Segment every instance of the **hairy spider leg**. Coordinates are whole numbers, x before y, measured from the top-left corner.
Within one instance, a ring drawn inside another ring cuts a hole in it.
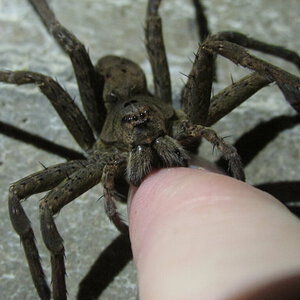
[[[120,197],[119,193],[115,190],[115,178],[121,173],[125,171],[127,162],[124,158],[124,160],[117,160],[110,164],[106,164],[103,170],[103,174],[101,180],[103,185],[104,201],[104,205],[105,211],[108,217],[111,221],[121,233],[128,235],[128,226],[124,222],[121,217],[118,211],[117,212],[116,202]]]
[[[175,132],[176,130],[175,138],[182,144],[189,143],[190,138],[194,138],[198,139],[202,137],[215,146],[223,154],[224,158],[228,161],[229,165],[228,167],[234,178],[243,181],[245,180],[245,175],[243,169],[243,165],[241,159],[234,146],[228,144],[214,132],[211,128],[205,127],[201,125],[194,125],[188,122],[183,120],[184,121],[179,121],[176,125]]]
[[[298,113],[300,110],[300,82],[299,78],[281,69],[251,55],[247,53],[243,47],[224,40],[227,38],[265,53],[276,55],[296,64],[299,68],[300,57],[294,52],[284,48],[264,43],[247,37],[241,34],[233,32],[222,32],[207,38],[204,43],[200,45],[193,64],[192,70],[188,76],[188,80],[183,89],[182,96],[182,101],[184,110],[190,119],[194,123],[208,126],[212,125],[259,90],[274,81],[278,84],[286,99]],[[209,101],[211,86],[214,59],[208,56],[216,53],[221,54],[236,63],[255,71],[254,73],[247,76],[226,88]],[[278,52],[278,48],[282,48],[283,54],[280,56]],[[215,40],[220,37],[220,41]]]
[[[105,162],[94,160],[89,162],[84,162],[81,167],[66,178],[49,192],[40,202],[40,218],[41,230],[44,242],[51,255],[51,260],[53,295],[53,300],[63,300],[67,299],[67,295],[65,279],[65,274],[64,251],[63,240],[59,233],[55,224],[53,216],[61,210],[66,205],[85,192],[90,189],[101,181],[102,172]]]
[[[207,88],[210,94],[209,82],[205,86],[205,71],[203,74],[203,79],[199,80],[195,74],[195,70],[197,70],[197,62],[204,53],[199,49],[195,59],[191,73],[188,77],[188,81],[184,87],[182,99],[184,110],[187,114],[192,116],[192,119],[195,124],[200,124],[210,126],[220,119],[240,104],[246,100],[258,90],[275,80],[265,74],[249,76],[225,89],[212,99],[209,107],[209,98],[202,95],[207,93]],[[225,31],[209,36],[210,32],[208,26],[207,20],[204,11],[205,9],[200,0],[192,0],[195,9],[195,13],[200,42],[204,42],[207,37],[208,40],[225,41],[231,42],[247,48],[259,51],[268,54],[279,57],[296,65],[300,70],[300,57],[296,52],[283,47],[265,43],[247,36],[238,32],[230,31]],[[193,96],[186,96],[189,90],[193,92],[198,85],[197,78],[204,87],[199,88],[198,98],[192,101],[197,104],[191,105],[192,109],[188,107],[189,103],[188,98]],[[298,94],[297,88],[293,87],[279,86],[288,99],[296,98],[295,94]],[[211,66],[207,65],[208,74],[208,78],[211,78],[211,68],[213,68],[213,76],[216,77],[215,70],[214,59],[207,61]],[[205,123],[207,110],[209,114]],[[297,104],[293,107],[298,111]],[[201,68],[201,64],[199,61],[198,68]],[[299,100],[290,100],[297,103]],[[295,92],[290,91],[296,89]]]
[[[198,120],[193,122],[199,124],[204,124],[207,126],[211,126],[259,90],[274,81],[279,85],[287,100],[298,112],[299,110],[299,79],[295,76],[268,63],[254,57],[245,52],[244,48],[232,43],[227,43],[236,50],[231,50],[226,57],[236,62],[237,56],[236,52],[243,53],[244,57],[251,56],[251,60],[256,61],[256,67],[250,62],[243,62],[245,67],[251,68],[257,72],[246,76],[223,90],[211,99],[207,118],[205,122],[205,114]],[[277,46],[261,42],[236,32],[221,32],[208,38],[199,48],[207,50],[206,45],[214,41],[220,44],[222,40],[227,44],[226,39],[241,45],[269,54],[275,55],[295,64],[299,69],[300,63],[300,58],[295,52],[282,47]],[[194,108],[196,102],[196,107],[201,108],[201,113],[207,108],[208,102],[204,96],[207,91],[209,86],[209,82],[199,89],[198,95],[191,104],[186,96],[190,90],[194,92],[197,86],[197,80],[200,82],[205,82],[205,73],[204,71],[202,81],[194,74],[198,75],[194,70],[201,67],[201,63],[197,64],[199,57],[204,56],[204,52],[199,49],[196,55],[192,70],[188,78],[188,80],[183,90],[182,100],[185,112],[189,115],[192,115],[195,121],[200,114]],[[207,60],[203,62],[207,64],[206,69],[211,70],[212,65],[209,67],[212,61]],[[208,52],[212,54],[219,51],[210,49]],[[186,104],[191,105],[190,109]],[[235,58],[231,56],[229,55],[235,55]],[[207,73],[210,78],[211,74]],[[218,37],[221,41],[217,41]]]
[[[200,0],[190,0],[193,4],[195,12],[195,19],[198,31],[199,42],[202,43],[211,33],[210,28],[209,30],[208,20],[205,13],[205,7]],[[213,67],[212,65],[213,71],[213,80],[217,82],[217,74],[216,61],[216,57],[213,57]]]
[[[97,136],[100,134],[106,115],[106,111],[103,100],[102,95],[104,83],[104,78],[99,74],[95,70],[88,53],[83,44],[77,39],[75,35],[65,28],[60,23],[56,18],[54,13],[45,0],[28,0],[32,5],[48,30],[53,36],[64,51],[69,56],[72,63],[77,82],[82,103],[87,117],[90,124]]]
[[[214,69],[214,60],[213,55],[203,50],[200,47],[195,55],[195,59],[193,63],[192,69],[189,75],[188,74],[188,79],[182,91],[182,100],[181,100],[184,112],[185,112],[189,120],[194,124],[205,125],[207,119],[210,103],[211,92],[213,79]]]
[[[68,93],[52,78],[39,73],[24,71],[0,71],[0,82],[5,82],[5,83],[21,85],[26,84],[36,84],[42,93],[47,97],[66,126],[80,147],[85,150],[89,149],[94,145],[95,141],[92,131],[84,116]]]
[[[145,42],[148,55],[152,70],[154,81],[155,96],[163,101],[167,103],[172,103],[172,97],[171,84],[168,63],[164,43],[162,29],[162,21],[158,13],[158,11],[161,0],[149,0],[146,15]]]
[[[279,87],[288,103],[299,113],[300,111],[300,79],[296,76],[282,69],[271,64],[248,53],[245,48],[233,43],[225,41],[219,41],[208,39],[200,46],[205,50],[211,53],[217,53],[227,58],[233,62],[242,66],[248,68],[257,72],[262,76],[271,81],[275,81],[278,86]]]
[[[83,164],[86,164],[86,161],[82,160],[80,161],[71,161],[53,166],[26,177],[12,184],[9,191],[9,202],[8,200],[9,208],[10,218],[14,228],[20,237],[28,263],[34,284],[41,299],[46,300],[50,300],[50,290],[46,281],[43,269],[41,265],[38,249],[36,247],[34,234],[29,220],[21,204],[21,200],[38,193],[49,190],[56,186],[73,172],[82,167]]]
[[[253,72],[230,85],[211,98],[210,103],[208,114],[205,125],[207,126],[211,126],[252,96],[254,94],[262,88],[270,84],[270,80],[260,75],[256,72]]]
[[[202,137],[219,149],[229,164],[228,166],[229,170],[233,175],[233,177],[239,180],[245,181],[245,176],[241,159],[234,147],[224,142],[224,140],[217,135],[211,128],[200,125],[193,125],[186,121],[179,121],[176,130],[178,130],[176,134],[176,139],[178,139],[184,146],[185,142],[189,142],[189,138],[194,138],[198,139]]]
[[[211,36],[210,39],[214,40],[231,42],[237,44],[246,48],[262,52],[263,53],[275,56],[283,59],[289,62],[294,64],[300,71],[300,58],[298,54],[294,51],[288,49],[284,47],[271,44],[260,41],[247,36],[241,33],[233,31],[221,31]]]

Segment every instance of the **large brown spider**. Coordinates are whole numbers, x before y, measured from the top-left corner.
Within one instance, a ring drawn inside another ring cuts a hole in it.
[[[298,79],[284,72],[280,71],[279,72],[279,77],[276,77],[275,75],[277,75],[277,69],[273,69],[273,67],[269,65],[264,65],[263,63],[263,74],[262,72],[263,78],[259,78],[260,82],[262,82],[263,85],[268,83],[268,82],[273,80],[274,75],[275,76],[277,81],[277,82],[281,87],[290,100],[297,100],[297,94],[294,98],[294,95],[290,96],[290,90],[295,91],[296,91],[299,86],[299,82]],[[33,77],[38,76],[35,78],[39,81],[42,78],[38,75],[33,74],[28,72],[18,73],[13,73],[3,72],[1,78],[1,80],[5,81],[9,81],[11,83],[19,83],[17,82],[13,82],[16,81],[26,79],[26,76],[23,75],[26,74],[28,79],[28,75],[31,75],[30,80],[32,80],[32,75]],[[117,97],[117,93],[113,92],[112,94],[110,89],[108,94],[111,98],[112,102],[116,100],[121,101],[125,100],[119,105],[123,105],[130,108],[132,104],[137,105],[132,101],[137,101],[139,102],[141,98],[137,99],[133,97],[134,98],[130,98],[130,101],[126,96],[123,100]],[[185,163],[184,161],[178,160],[175,155],[175,159],[172,157],[173,151],[167,151],[167,154],[169,153],[169,155],[165,155],[165,154],[161,156],[161,159],[162,159],[170,157],[170,161],[169,163],[169,159],[165,159],[165,164],[170,166],[177,165],[184,165]],[[131,182],[137,184],[144,175],[144,171],[147,167],[141,167],[143,168],[138,168],[137,167],[136,172],[128,172],[133,175],[129,178],[131,178]],[[140,145],[141,141],[139,140],[136,146],[134,143],[130,143],[133,145],[133,152],[136,150],[148,152],[150,147],[146,145],[150,143],[148,141],[147,139],[149,138],[148,133],[145,138],[147,140],[146,142],[142,142],[143,145]],[[54,279],[54,291],[58,293],[61,291],[62,295],[58,295],[56,296],[54,292],[54,297],[58,299],[63,299],[64,293],[64,289],[63,282],[62,278],[56,278],[56,280],[60,283],[57,289],[57,285],[55,285],[55,276]],[[188,109],[187,107],[186,111],[189,115],[189,119],[192,119],[194,123],[205,124],[205,121],[201,120],[197,120],[198,116],[198,114],[194,115],[194,109]],[[140,123],[140,120],[134,120],[136,116],[134,115],[125,116],[124,120],[124,124],[128,124],[128,122],[132,120],[138,122],[134,124],[139,127],[144,127],[146,126],[144,121]],[[236,156],[235,151],[228,145],[229,150],[234,154],[234,164],[237,160],[238,167],[234,168],[233,169],[237,177],[242,177],[240,168],[238,160],[238,156]],[[85,160],[83,161],[82,161],[78,164],[77,162],[73,163],[69,163],[68,166],[72,166],[74,165],[81,169],[82,168],[86,166],[87,161]],[[150,165],[155,165],[159,167],[161,166],[161,161],[160,159],[153,158],[153,160],[150,160]],[[56,258],[57,255],[57,259],[61,267],[62,266],[61,261],[59,260],[63,260],[63,254],[62,252],[55,255],[54,256],[54,262]],[[179,151],[180,154],[182,158],[186,158],[183,150],[176,143],[176,149],[175,153]],[[30,186],[27,179],[22,181],[17,182],[17,187],[14,189],[18,189],[18,186],[24,184],[24,182],[28,185]],[[166,113],[165,115],[169,114],[169,109],[166,109],[164,105],[163,105],[157,113],[162,110]],[[154,73],[155,78],[159,78],[161,70],[164,70],[162,69],[160,64],[159,69],[160,67],[159,72]],[[47,172],[51,173],[52,167],[50,167],[46,170],[40,173],[44,176]],[[72,176],[68,173],[65,177],[67,182],[71,180],[72,180]],[[82,147],[86,150],[87,147],[85,141],[78,141],[80,142]],[[204,52],[197,55],[203,54],[203,56],[206,56],[206,51],[210,52],[208,51],[212,48],[205,48]],[[17,223],[21,220],[14,217],[11,219],[15,220],[15,228],[17,225]],[[165,135],[160,132],[158,132],[157,136],[151,137],[155,140],[157,140],[155,137]],[[223,144],[222,140],[218,138],[217,143],[221,143],[221,146],[225,146],[226,148],[226,144]],[[151,129],[151,133],[150,138],[153,133],[154,130],[157,129],[157,124],[156,122],[152,131]],[[127,96],[128,90],[128,89],[124,89],[126,90],[121,90],[121,93],[126,93],[123,95]],[[159,92],[163,92],[167,89],[159,87],[158,86],[158,90]],[[144,157],[144,155],[143,154],[142,159],[138,161],[145,165]],[[287,81],[288,85],[286,89],[286,86],[282,86],[282,82],[285,82],[283,81]],[[110,189],[106,190],[107,195],[106,199],[109,200],[109,195]],[[117,217],[117,215],[113,215],[116,216],[115,222],[116,222],[119,227],[120,223]],[[266,70],[268,68],[267,81],[264,77]],[[201,132],[207,133],[207,132],[213,135],[215,134],[210,131],[205,130]],[[70,152],[66,155],[69,155],[70,158],[73,154],[76,158],[76,154]],[[170,147],[174,147],[174,145],[170,145],[168,142],[167,147],[162,148],[164,149],[163,150],[170,146]],[[34,193],[39,192],[35,185],[34,187]],[[16,206],[13,206],[12,213],[16,212],[16,210]],[[16,78],[17,78],[18,75],[22,75],[20,79],[18,79],[14,79],[14,74]],[[204,113],[204,119],[206,116],[205,112],[205,108],[200,111]],[[76,138],[81,138],[82,136],[75,133]],[[105,133],[109,132],[107,131],[113,127],[111,126],[106,127],[108,128],[105,132]],[[146,104],[150,103],[150,98],[147,98]],[[107,184],[113,184],[113,181],[107,181]],[[203,91],[209,91],[209,88],[204,88]],[[144,114],[144,109],[139,116],[142,118],[142,114]],[[206,47],[207,46],[211,47],[210,43],[206,43]],[[124,88],[121,84],[116,87],[119,88],[119,87]],[[71,128],[74,128],[74,123],[72,124],[71,122]],[[19,204],[18,200],[14,205],[19,205]],[[14,197],[11,197],[11,202],[13,202]],[[190,76],[194,81],[194,75]],[[163,97],[161,98],[165,99],[169,97],[167,96]],[[191,101],[193,106],[196,102],[192,101]],[[184,134],[179,138],[185,138]],[[132,93],[133,88],[129,89],[131,93]],[[150,111],[153,107],[151,104],[150,106]],[[84,135],[84,139],[85,138],[89,135]],[[128,138],[126,138],[126,142],[125,145],[128,141]],[[58,179],[55,175],[55,180],[59,180]],[[208,98],[210,97],[210,93],[208,93]],[[40,4],[40,1],[31,1],[34,2],[39,2]],[[45,284],[44,283],[41,285],[45,287]],[[48,22],[51,18],[47,18]],[[253,63],[253,59],[251,59],[251,63]],[[113,135],[109,135],[110,139]],[[90,166],[94,168],[94,164]],[[30,177],[30,181],[34,178]],[[60,270],[64,270],[62,269],[64,268],[60,267]],[[230,54],[234,53],[231,50]],[[211,83],[211,79],[208,83],[209,84]],[[146,154],[145,158],[146,157],[150,158]],[[20,207],[17,208],[19,210],[22,208]],[[210,135],[209,134],[208,139],[210,139]],[[225,151],[225,155],[227,153],[226,149]],[[85,168],[81,170],[85,170],[88,168]],[[52,244],[54,243],[50,243],[50,248]],[[61,273],[62,277],[65,275]],[[234,46],[229,44],[230,47]],[[189,102],[190,101],[185,101],[185,103]],[[128,63],[124,65],[128,66]],[[142,99],[145,99],[144,95]],[[79,124],[83,124],[83,120],[82,122]],[[116,126],[116,123],[112,125]],[[120,127],[116,127],[120,129],[122,128]],[[149,141],[152,143],[153,141],[154,140]],[[184,140],[180,142],[184,143]],[[160,151],[159,149],[157,150],[156,148],[156,151]],[[89,173],[91,170],[93,169],[89,169]],[[45,180],[43,176],[42,180]],[[20,224],[24,226],[24,223]],[[32,261],[36,262],[38,261],[34,260]],[[131,154],[134,156],[135,153]],[[106,83],[109,82],[110,81],[106,81]],[[102,118],[98,119],[96,120],[102,120],[100,119]],[[131,170],[134,168],[129,168]],[[32,242],[31,244],[30,248],[31,246],[32,248]],[[261,64],[259,64],[260,68]],[[135,86],[139,86],[138,84]],[[175,135],[173,132],[173,136]],[[159,117],[158,122],[160,119]],[[67,178],[70,177],[71,179]],[[112,83],[115,84],[115,82]],[[197,103],[199,103],[198,100]],[[120,112],[120,110],[117,111]],[[124,115],[121,116],[124,117]],[[185,143],[184,146],[186,146]],[[60,172],[60,170],[57,171]],[[47,290],[47,288],[44,289]],[[47,299],[47,297],[44,298]],[[154,12],[155,14],[155,9]],[[160,48],[159,46],[158,49]],[[83,81],[78,81],[81,82]],[[139,159],[141,158],[136,158]],[[27,196],[29,195],[24,195]],[[134,167],[134,163],[133,166]]]

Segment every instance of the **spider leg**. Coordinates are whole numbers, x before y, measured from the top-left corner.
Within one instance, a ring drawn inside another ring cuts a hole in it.
[[[192,0],[193,5],[195,10],[195,18],[197,26],[199,39],[200,43],[202,43],[210,34],[210,30],[208,24],[208,20],[205,13],[205,8],[201,1],[199,0]],[[214,81],[217,81],[217,74],[216,61],[214,56],[213,59],[213,77]]]
[[[221,41],[222,40],[234,43],[249,49],[251,49],[275,56],[283,59],[296,65],[300,71],[300,58],[298,54],[294,51],[288,49],[284,47],[270,44],[251,38],[241,33],[232,31],[222,31],[210,37],[213,39]]]
[[[104,78],[96,73],[88,53],[83,44],[69,31],[61,25],[50,8],[45,0],[28,0],[32,5],[48,30],[53,36],[64,51],[70,58],[73,66],[83,106],[88,119],[92,127],[99,136],[106,116],[106,110],[103,103],[102,94],[104,82]]]
[[[21,204],[21,200],[33,194],[39,193],[50,189],[54,187],[66,177],[74,171],[82,166],[85,162],[84,160],[80,161],[72,161],[56,165],[26,177],[11,185],[9,192],[9,202],[8,200],[10,217],[13,227],[20,237],[28,263],[34,284],[41,299],[46,300],[50,300],[50,290],[46,281],[43,269],[41,265],[40,259],[37,247],[36,247],[34,234],[29,220]]]
[[[153,76],[154,80],[155,96],[161,99],[167,103],[172,103],[171,84],[168,63],[163,39],[162,26],[162,22],[158,12],[159,7],[161,0],[149,0],[147,10],[145,34],[146,44],[147,51],[152,69]]]
[[[53,288],[53,300],[64,300],[67,296],[65,280],[65,274],[64,251],[63,240],[59,233],[54,221],[54,215],[60,211],[63,207],[101,181],[102,172],[104,163],[102,160],[98,161],[89,162],[86,161],[81,167],[50,191],[40,202],[40,222],[43,239],[46,246],[50,252],[51,256],[52,282]]]
[[[11,137],[19,141],[26,142],[24,143],[30,144],[38,148],[59,156],[68,160],[75,159],[85,159],[85,156],[81,153],[72,149],[55,143],[42,137],[19,128],[1,121],[0,122],[0,133],[7,136]]]
[[[5,83],[21,85],[26,84],[36,84],[44,95],[47,97],[70,132],[78,144],[85,150],[89,150],[94,145],[95,141],[92,131],[84,116],[68,93],[54,80],[52,78],[39,73],[24,71],[0,71],[0,82],[5,82]]]
[[[198,139],[202,137],[219,149],[222,153],[226,160],[228,160],[229,165],[229,169],[232,173],[235,178],[243,181],[245,180],[245,176],[241,159],[236,149],[232,145],[228,144],[214,132],[211,128],[205,127],[201,125],[193,125],[186,121],[182,121],[177,124],[178,128],[177,127],[178,132],[177,132],[175,137],[181,144],[185,145],[185,143],[189,143],[192,139]]]
[[[298,112],[300,112],[300,79],[296,76],[286,71],[254,56],[249,54],[246,49],[236,44],[230,42],[224,41],[219,41],[208,39],[200,46],[207,51],[211,53],[217,53],[229,59],[233,62],[242,66],[248,68],[257,72],[262,76],[271,81],[275,81],[278,86],[281,90],[289,104]]]
[[[183,109],[187,115],[189,120],[194,124],[206,124],[209,109],[211,93],[214,70],[214,62],[213,55],[199,47],[199,49],[195,56],[195,59],[192,68],[182,92],[182,101]]]
[[[128,234],[128,226],[124,222],[121,217],[118,211],[115,202],[119,199],[119,195],[115,188],[115,179],[126,167],[125,160],[121,159],[114,162],[114,163],[106,165],[103,170],[103,175],[101,180],[103,185],[104,199],[104,205],[106,214],[116,227],[121,233]]]
[[[234,83],[220,92],[211,99],[210,104],[208,115],[205,125],[207,126],[211,126],[249,98],[259,90],[269,84],[270,80],[260,75],[256,72],[253,72]]]

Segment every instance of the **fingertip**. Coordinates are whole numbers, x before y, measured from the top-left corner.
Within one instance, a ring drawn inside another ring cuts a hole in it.
[[[274,271],[278,272],[295,266],[294,261],[300,247],[299,242],[294,244],[287,261],[286,256],[286,251],[279,247],[272,254],[277,264],[264,265],[272,261],[269,252],[273,247],[264,241],[273,236],[275,241],[281,236],[280,232],[288,230],[300,233],[300,228],[298,220],[293,219],[283,205],[271,196],[237,180],[207,171],[184,168],[161,169],[146,178],[138,189],[134,191],[129,212],[129,228],[134,260],[137,267],[140,293],[143,299],[152,299],[153,291],[157,291],[157,299],[180,299],[180,293],[190,300],[194,297],[209,295],[216,292],[228,292],[236,286],[236,281],[242,287],[247,285],[248,281],[253,282],[268,276]],[[245,272],[245,266],[257,256],[252,240],[254,235],[262,250],[256,263],[251,265],[251,271]],[[221,261],[227,273],[216,271],[215,259]],[[293,244],[293,239],[287,234],[285,238],[285,245]],[[218,290],[212,289],[216,282],[220,285]],[[231,265],[232,259],[242,263]],[[190,294],[185,294],[188,290]]]
[[[242,202],[245,197],[245,190],[248,194],[248,197],[255,197],[255,194],[264,194],[264,193],[242,182],[221,174],[203,169],[176,168],[165,169],[157,170],[145,179],[139,188],[132,187],[130,191],[129,202],[129,214],[130,232],[133,250],[137,256],[140,248],[143,244],[145,240],[144,238],[150,231],[154,230],[154,224],[159,224],[160,222],[172,217],[179,210],[189,211],[194,209],[194,206],[217,205],[220,199],[225,204],[227,200],[238,199]],[[270,197],[267,194],[266,198]]]
[[[178,168],[171,168],[158,170],[153,173],[144,180],[138,189],[132,188],[129,199],[129,224],[132,247],[135,259],[137,260],[142,249],[147,249],[152,233],[162,230],[156,227],[163,228],[164,224],[170,221],[174,223],[179,215],[179,210],[186,217],[193,214],[198,214],[197,209],[203,205],[217,205],[219,198],[224,196],[227,191],[239,193],[239,186],[245,184],[226,176],[222,175],[202,169]]]

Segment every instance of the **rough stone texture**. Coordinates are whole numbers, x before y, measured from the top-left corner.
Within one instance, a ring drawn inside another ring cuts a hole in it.
[[[94,62],[100,57],[106,54],[124,55],[138,62],[144,68],[151,86],[151,76],[143,41],[143,29],[146,0],[63,1],[53,0],[51,4],[62,23],[74,32],[87,47]],[[0,0],[0,69],[25,69],[41,72],[57,78],[60,82],[79,103],[79,98],[73,73],[69,61],[43,27],[30,6],[26,1],[14,0]],[[42,168],[39,161],[48,166],[62,161],[62,159],[0,135],[0,188],[1,192],[0,263],[0,299],[36,299],[36,293],[33,287],[19,238],[12,229],[7,212],[7,191],[10,183]],[[205,1],[212,31],[229,30],[237,30],[262,40],[287,47],[296,50],[300,50],[299,28],[300,24],[298,0],[246,0],[240,1],[212,0]],[[96,201],[101,195],[101,187],[96,187],[62,210],[56,220],[65,242],[68,276],[67,281],[70,299],[74,299],[77,291],[78,284],[97,256],[118,233],[109,223],[103,212],[101,201]],[[78,148],[45,98],[33,86],[19,87],[0,84],[0,119],[32,131],[58,143]],[[191,66],[190,59],[197,48],[197,34],[192,7],[189,1],[177,0],[164,0],[161,11],[164,21],[164,30],[173,84],[174,94],[178,97],[185,78],[180,72],[187,74]],[[300,180],[299,126],[279,134],[278,138],[269,144],[245,170],[249,183],[275,182],[281,180]],[[244,104],[214,127],[221,136],[231,135],[229,142],[233,141],[260,122],[281,114],[293,114],[292,110],[285,102],[277,87],[271,86],[256,94],[248,103]],[[135,299],[136,292],[135,273],[131,263],[107,290],[101,299]],[[38,218],[38,196],[31,197],[24,205],[33,224],[44,265],[50,279],[48,254],[41,240]],[[246,72],[223,59],[219,59],[222,66],[218,70],[219,83],[214,87],[214,93],[229,84],[231,75],[235,80]],[[291,72],[298,73],[295,67],[288,63],[265,56],[269,60]],[[204,152],[206,156],[213,160],[217,157],[211,154],[211,147],[206,145]]]

